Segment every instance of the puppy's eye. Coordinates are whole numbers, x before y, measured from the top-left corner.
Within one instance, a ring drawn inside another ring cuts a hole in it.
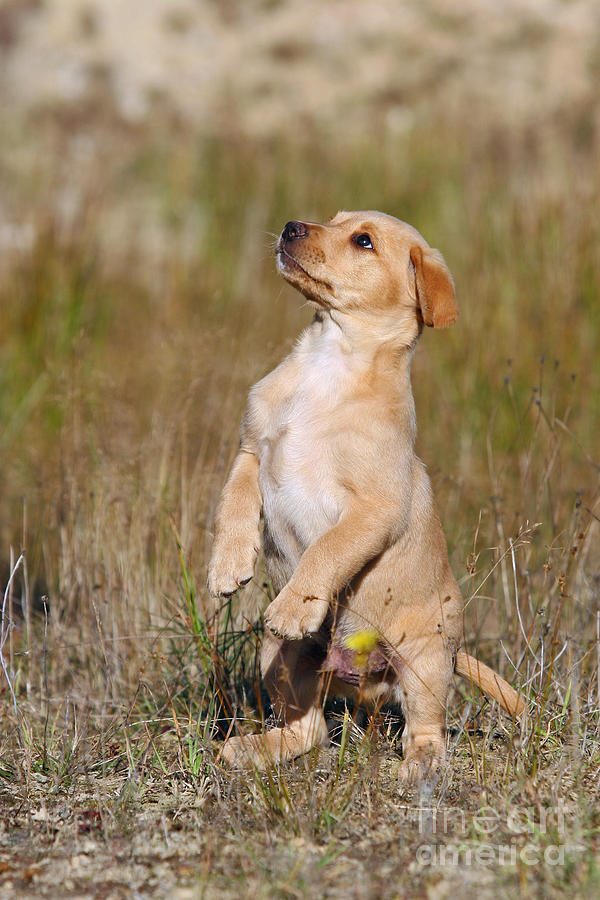
[[[371,239],[369,235],[365,233],[360,233],[362,234],[355,235],[352,240],[358,246],[364,249],[374,250],[374,248]]]

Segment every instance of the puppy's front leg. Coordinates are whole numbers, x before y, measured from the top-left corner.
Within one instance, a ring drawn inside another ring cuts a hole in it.
[[[259,461],[254,453],[241,449],[235,459],[231,471],[222,493],[216,516],[214,542],[208,572],[208,585],[211,596],[230,595],[253,577],[254,567],[260,544],[260,533],[259,528],[262,499],[258,481]]]
[[[398,511],[395,507],[382,504],[378,506],[356,500],[342,516],[337,524],[311,545],[304,553],[291,579],[265,611],[265,622],[271,631],[281,637],[298,640],[319,630],[327,615],[329,604],[360,570],[389,544],[392,535],[397,528]]]

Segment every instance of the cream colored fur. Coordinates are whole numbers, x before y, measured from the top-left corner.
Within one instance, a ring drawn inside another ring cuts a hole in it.
[[[414,451],[416,425],[410,375],[412,353],[424,325],[450,326],[458,315],[451,276],[439,252],[430,248],[416,229],[392,217],[371,211],[338,214],[326,224],[288,223],[277,245],[278,270],[316,307],[315,317],[287,359],[251,389],[240,432],[240,448],[223,492],[216,517],[214,546],[209,568],[209,590],[215,596],[230,594],[251,578],[260,543],[260,520],[262,515],[265,561],[276,596],[266,609],[261,669],[281,725],[264,734],[227,740],[221,755],[229,762],[261,764],[296,756],[328,740],[321,704],[325,691],[342,691],[372,702],[389,696],[401,702],[406,722],[403,744],[405,777],[421,777],[444,758],[446,701],[453,670],[475,681],[513,715],[521,712],[524,703],[504,680],[461,650],[463,605],[460,591],[448,563],[446,546],[426,470]],[[366,662],[347,649],[347,640],[364,630],[377,632],[377,650]]]

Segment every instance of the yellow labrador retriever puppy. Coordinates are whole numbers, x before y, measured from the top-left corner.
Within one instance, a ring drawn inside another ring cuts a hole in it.
[[[414,451],[416,424],[410,377],[411,356],[424,325],[443,328],[455,322],[457,311],[453,281],[443,259],[412,226],[380,212],[341,212],[325,224],[288,222],[275,247],[279,272],[315,306],[314,321],[302,334],[293,352],[273,371],[252,388],[241,426],[240,447],[218,506],[208,582],[212,596],[229,595],[251,578],[260,544],[261,513],[266,566],[276,597],[266,610],[261,670],[280,724],[263,734],[228,739],[222,757],[230,763],[259,765],[295,757],[329,740],[321,703],[326,692],[353,694],[370,703],[389,697],[401,703],[405,719],[403,775],[407,780],[422,777],[445,757],[445,706],[453,670],[475,681],[513,716],[525,706],[513,688],[487,667],[460,650],[463,633],[463,600],[448,562],[446,545],[425,467]]]

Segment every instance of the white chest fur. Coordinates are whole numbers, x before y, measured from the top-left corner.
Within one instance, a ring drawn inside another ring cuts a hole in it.
[[[266,523],[278,546],[294,564],[305,549],[336,523],[344,507],[345,489],[337,476],[341,441],[343,437],[336,423],[336,413],[348,399],[350,386],[355,378],[350,355],[345,348],[343,336],[330,321],[328,327],[309,329],[293,352],[295,375],[293,388],[268,410],[263,431],[259,438],[260,482],[263,498],[263,511]]]

